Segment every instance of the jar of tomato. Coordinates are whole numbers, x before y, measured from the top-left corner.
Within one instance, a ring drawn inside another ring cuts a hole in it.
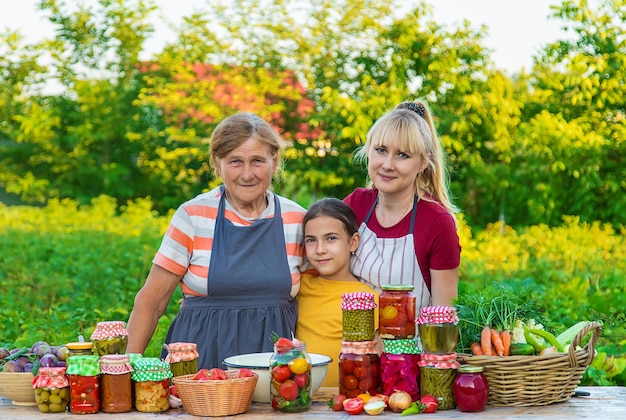
[[[174,342],[167,345],[168,349],[168,354],[164,360],[170,364],[170,368],[173,376],[180,376],[190,374],[194,374],[198,372],[198,359],[199,355],[197,351],[197,343]]]
[[[381,286],[382,292],[379,298],[379,334],[382,339],[406,339],[415,337],[416,302],[416,298],[413,292],[414,285],[392,284]]]
[[[487,405],[489,393],[489,385],[487,380],[483,373],[483,366],[462,365],[458,367],[458,373],[453,384],[453,392],[456,406],[460,411],[469,412],[476,412],[483,411]]]
[[[375,313],[376,303],[374,294],[366,292],[343,293],[341,307],[342,311],[343,333],[343,340],[351,342],[362,341],[370,341],[374,339],[375,335]]]
[[[455,401],[453,391],[453,384],[456,377],[459,364],[456,359],[456,353],[445,355],[430,354],[422,353],[418,364],[420,368],[420,396],[429,395],[435,397],[438,403],[438,409],[443,410],[455,408]]]
[[[98,322],[96,327],[90,338],[94,343],[95,348],[98,355],[101,356],[112,354],[125,354],[128,340],[128,334],[125,322],[121,321],[107,321],[105,322]]]
[[[101,411],[109,413],[119,413],[131,411],[132,407],[131,374],[132,368],[130,364],[128,355],[114,354],[116,355],[105,355],[99,358],[101,375],[100,377],[101,407]]]
[[[417,320],[418,330],[423,351],[430,354],[449,354],[454,353],[458,342],[459,333],[458,316],[455,308],[450,306],[430,306],[421,308],[419,316]]]
[[[420,397],[419,388],[419,368],[418,363],[420,358],[419,351],[416,340],[412,339],[383,340],[383,352],[380,358],[380,366],[382,386],[382,393],[385,395],[390,395],[397,390],[401,390],[409,393],[413,401],[417,401]]]
[[[146,412],[163,412],[169,410],[170,382],[172,375],[169,363],[164,362],[157,358],[142,358],[132,363],[133,371],[131,375],[135,385],[135,407],[137,411]]]
[[[70,395],[69,408],[71,413],[76,414],[92,414],[98,412],[100,408],[100,399],[99,378],[100,370],[98,361],[100,357],[93,355],[73,355],[68,358],[67,373],[69,377],[70,387]]]
[[[32,384],[35,391],[35,400],[40,411],[44,413],[61,413],[66,411],[69,401],[69,380],[66,374],[66,367],[40,367],[38,374],[33,380]]]
[[[339,366],[339,393],[349,398],[355,397],[361,394],[369,393],[371,396],[381,392],[380,361],[380,357],[376,350],[376,341],[364,341],[362,342],[343,342],[338,362]]]
[[[295,339],[291,340],[281,338],[274,344],[274,352],[270,358],[269,366],[271,375],[270,393],[272,406],[275,411],[288,412],[299,412],[307,410],[310,406],[312,398],[311,381],[311,360],[306,351],[305,343]]]

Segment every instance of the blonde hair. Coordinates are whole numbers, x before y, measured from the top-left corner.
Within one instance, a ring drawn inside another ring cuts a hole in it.
[[[356,151],[355,158],[360,161],[367,162],[367,156],[372,144],[386,146],[393,146],[410,153],[418,153],[426,165],[425,169],[419,172],[414,182],[415,192],[421,200],[439,203],[452,215],[458,212],[458,208],[451,202],[448,190],[449,179],[445,159],[445,153],[441,145],[434,126],[432,115],[428,106],[425,102],[419,100],[412,102],[403,102],[377,120],[368,132],[365,144]],[[369,186],[376,188],[370,180]]]

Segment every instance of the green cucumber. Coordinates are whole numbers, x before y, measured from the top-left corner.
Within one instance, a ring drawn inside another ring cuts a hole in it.
[[[534,355],[535,353],[535,349],[532,345],[525,343],[512,343],[511,345],[510,354],[513,355]]]

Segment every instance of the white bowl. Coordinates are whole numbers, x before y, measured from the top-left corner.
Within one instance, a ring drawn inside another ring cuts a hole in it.
[[[263,353],[255,353],[232,356],[225,359],[223,363],[229,370],[243,368],[248,368],[259,375],[259,376],[252,400],[255,402],[270,403],[270,388],[271,380],[269,370],[269,365],[272,352],[265,352]],[[328,365],[332,362],[332,358],[328,356],[319,354],[308,353],[312,363],[311,380],[311,388],[313,395],[318,391],[326,375]]]

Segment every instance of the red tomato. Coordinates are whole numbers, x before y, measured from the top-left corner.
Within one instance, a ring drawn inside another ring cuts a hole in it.
[[[358,415],[363,411],[364,407],[364,401],[360,398],[356,397],[354,398],[350,398],[346,399],[343,403],[343,407],[345,411],[349,414],[354,415]]]
[[[436,411],[438,407],[438,403],[436,398],[434,396],[428,395],[424,395],[420,400],[420,401],[424,406],[422,413],[432,413]]]
[[[348,375],[342,379],[342,383],[345,388],[350,391],[355,389],[359,386],[359,381],[356,377],[352,375]]]
[[[295,375],[293,379],[296,384],[297,384],[299,388],[304,388],[307,382],[308,378],[306,374],[297,374],[299,375]]]
[[[271,403],[272,407],[275,411],[278,411],[279,409],[280,397],[276,396],[274,396]]]
[[[285,399],[289,401],[295,400],[298,396],[299,390],[298,386],[294,380],[288,379],[280,385],[279,391],[279,395]]]
[[[169,389],[170,391],[170,395],[171,395],[177,398],[181,398],[180,397],[176,389],[176,386],[174,385],[170,385]]]
[[[254,376],[254,374],[250,369],[246,368],[241,368],[239,371],[238,378],[243,378],[250,377]]]
[[[225,371],[219,368],[211,368],[209,372],[209,379],[216,380],[223,380],[227,379],[227,375],[226,375]]]
[[[343,360],[345,361],[341,361],[341,372],[345,374],[352,374],[354,370],[354,362],[350,360]]]
[[[343,411],[343,403],[346,399],[346,396],[345,396],[341,394],[335,394],[327,403],[327,404],[331,410],[336,411]]]
[[[367,370],[360,366],[356,366],[354,369],[354,376],[357,378],[361,379],[367,376]]]
[[[196,373],[192,379],[195,380],[206,380],[210,379],[210,373],[209,369],[208,369],[202,368],[204,369],[201,369]]]
[[[292,341],[286,338],[279,338],[275,343],[275,348],[280,352],[284,352],[290,350],[294,348],[294,345]]]
[[[285,381],[291,377],[291,372],[288,366],[284,365],[285,366],[275,366],[272,371],[272,378],[276,381],[280,383],[284,382]]]

